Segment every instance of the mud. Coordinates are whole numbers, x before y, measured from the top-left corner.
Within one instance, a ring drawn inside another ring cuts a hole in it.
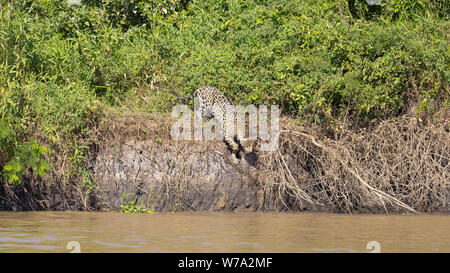
[[[0,210],[121,210],[125,205],[159,211],[302,211],[352,213],[391,213],[406,212],[449,213],[450,209],[449,133],[446,118],[442,123],[426,126],[420,126],[406,118],[394,124],[384,123],[368,131],[356,132],[344,129],[335,136],[328,136],[311,127],[301,127],[283,119],[280,147],[277,151],[246,155],[237,163],[232,160],[231,153],[222,141],[172,141],[169,136],[171,120],[154,117],[126,115],[116,115],[104,121],[93,132],[83,165],[84,173],[71,176],[62,171],[64,162],[55,155],[52,172],[42,179],[30,176],[17,187],[3,183],[0,189]]]

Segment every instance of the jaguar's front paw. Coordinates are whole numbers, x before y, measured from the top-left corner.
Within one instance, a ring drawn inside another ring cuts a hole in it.
[[[231,160],[233,164],[239,164],[239,160],[234,152],[233,154],[232,152],[231,156]]]

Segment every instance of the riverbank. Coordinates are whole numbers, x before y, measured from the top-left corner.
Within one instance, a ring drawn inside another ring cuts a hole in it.
[[[348,213],[449,212],[449,109],[450,104],[449,43],[450,24],[448,7],[439,1],[385,0],[376,13],[369,14],[364,1],[356,1],[355,10],[349,11],[347,0],[305,1],[193,1],[179,0],[155,1],[89,0],[77,1],[0,1],[0,210],[120,210],[128,212],[197,210],[258,211],[323,211]],[[223,143],[175,142],[168,137],[168,130],[174,122],[168,117],[178,101],[170,92],[173,88],[182,96],[187,96],[202,86],[215,86],[235,105],[278,105],[283,118],[279,149],[274,152],[260,154],[256,162],[253,154],[237,164],[229,160],[229,153]]]
[[[412,117],[405,116],[393,121],[385,121],[371,128],[355,131],[342,125],[340,130],[329,136],[322,129],[297,125],[293,119],[282,118],[279,150],[272,152],[258,152],[258,157],[245,157],[235,164],[225,144],[220,141],[175,141],[170,139],[170,129],[174,120],[153,115],[116,113],[103,121],[93,130],[92,143],[83,162],[85,173],[77,180],[65,180],[67,170],[54,168],[43,178],[30,177],[17,186],[5,184],[0,188],[0,208],[10,210],[120,210],[130,212],[165,211],[297,211],[351,213],[398,213],[402,212],[441,213],[450,213],[450,197],[448,160],[450,138],[448,124],[445,115],[436,116],[433,122],[424,126]],[[51,165],[66,168],[56,160]]]

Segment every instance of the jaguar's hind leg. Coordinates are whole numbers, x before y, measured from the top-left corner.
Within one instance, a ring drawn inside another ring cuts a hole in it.
[[[241,149],[239,143],[234,140],[233,138],[226,136],[224,138],[226,145],[227,143],[228,148],[232,154],[233,154],[236,159],[241,159],[242,157],[240,153]]]
[[[257,148],[258,144],[258,140],[248,139],[240,139],[242,138],[235,137],[234,140],[239,146],[240,150],[244,152],[245,154],[254,153]]]

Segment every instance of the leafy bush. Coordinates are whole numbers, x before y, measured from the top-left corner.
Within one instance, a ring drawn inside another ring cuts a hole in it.
[[[11,184],[20,184],[20,177],[25,174],[25,169],[30,167],[37,176],[44,176],[50,168],[49,163],[43,157],[49,153],[47,147],[40,145],[33,139],[29,141],[19,141],[14,131],[9,126],[9,125],[2,120],[0,120],[0,161],[2,168],[1,172],[6,181]]]
[[[392,0],[388,1],[382,1],[382,5],[386,11],[385,12],[390,18],[395,20],[398,19],[402,20],[413,19],[419,19],[424,16],[431,16],[435,15],[440,17],[447,18],[450,13],[450,7],[446,1],[422,0]]]
[[[102,0],[100,1],[86,0],[82,2],[89,6],[104,8],[104,13],[109,22],[110,22],[115,26],[119,26],[126,30],[127,30],[131,27],[138,26],[143,26],[150,27],[165,17],[174,13],[185,9],[188,4],[188,0],[164,0],[160,1],[156,0],[143,1],[133,0]]]
[[[149,212],[150,214],[154,213],[152,211],[146,208],[141,204],[142,205],[137,205],[137,197],[134,199],[128,202],[127,199],[129,195],[130,194],[126,194],[124,192],[121,198],[121,205],[120,203],[121,212],[128,213],[140,213]]]

